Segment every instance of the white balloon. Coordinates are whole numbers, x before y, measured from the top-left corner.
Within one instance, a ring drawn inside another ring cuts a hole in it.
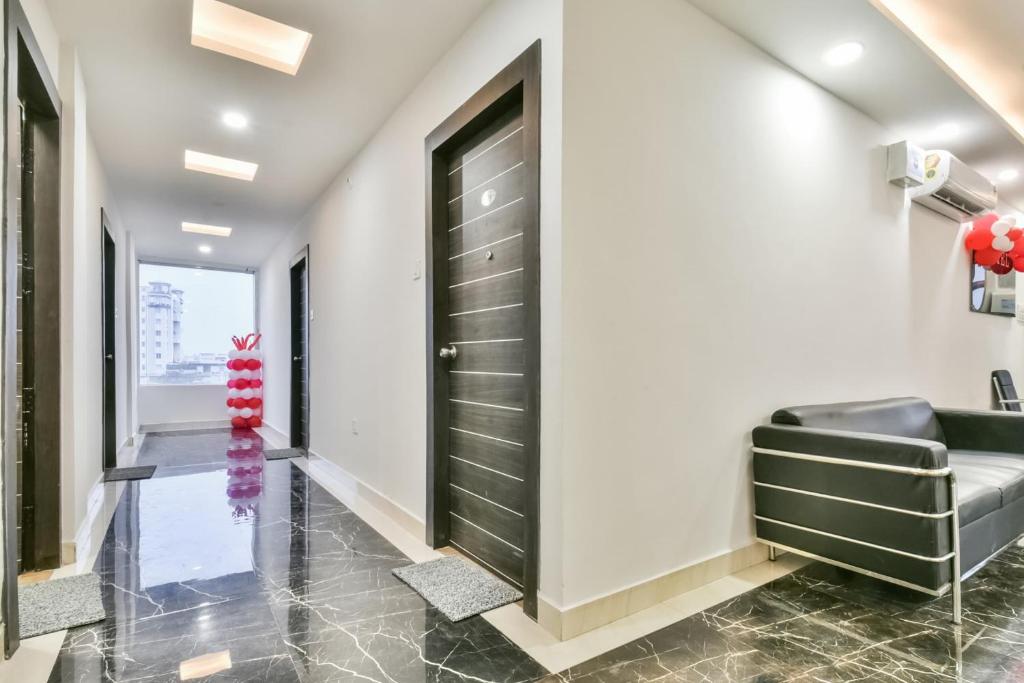
[[[1011,227],[1015,227],[1017,223],[1017,217],[1013,215],[1009,215],[1001,217],[1000,221],[1008,223]]]
[[[1001,252],[1005,252],[1010,251],[1013,247],[1013,243],[1006,234],[995,237],[992,243],[992,248],[993,248]]]
[[[1012,227],[1012,224],[1006,221],[1006,219],[1001,219],[993,224],[990,231],[997,236],[1003,236],[1007,234]]]
[[[231,398],[238,398],[240,395],[240,390],[233,388],[228,390],[228,397]]]
[[[239,415],[239,409],[232,407],[227,410],[227,413],[229,417],[235,417]]]
[[[247,388],[240,391],[240,397],[247,400],[253,398],[254,394],[254,390],[251,388]]]
[[[242,449],[252,449],[253,444],[251,439],[243,439],[239,442]]]
[[[260,399],[263,395],[262,391],[262,387],[258,387],[253,389],[254,393],[254,397],[260,397]]]
[[[250,379],[261,379],[261,370],[257,369],[257,370],[250,371],[251,375],[250,374]]]
[[[242,409],[239,414],[240,417],[248,419],[248,418],[252,417],[253,413],[252,409],[247,407]]]
[[[229,379],[238,379],[240,376],[240,372],[235,370],[231,370],[230,372],[229,370]]]
[[[238,358],[239,350],[235,349],[233,349],[229,351],[228,358],[230,359],[234,359]]]
[[[239,377],[243,379],[251,379],[252,375],[252,371],[245,369],[247,370],[242,370],[238,372],[240,372]]]
[[[254,350],[250,352],[252,354],[251,357],[260,360],[262,359],[262,355],[261,351],[258,350]]]

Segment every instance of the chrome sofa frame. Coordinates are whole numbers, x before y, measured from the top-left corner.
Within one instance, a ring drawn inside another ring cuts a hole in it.
[[[774,560],[779,549],[842,568],[936,597],[952,592],[952,623],[958,625],[962,624],[962,580],[977,571],[998,553],[994,553],[968,571],[966,575],[962,577],[960,563],[960,534],[956,474],[950,467],[931,469],[910,467],[865,461],[861,461],[788,451],[754,447],[752,452],[774,456],[851,467],[885,471],[916,477],[940,477],[946,479],[951,510],[938,513],[930,513],[880,505],[861,500],[840,497],[755,481],[753,485],[781,489],[789,492],[841,501],[848,503],[909,515],[933,518],[951,517],[951,542],[952,552],[938,557],[929,557],[793,524],[772,518],[756,515],[756,519],[797,529],[801,531],[826,536],[859,545],[924,561],[938,563],[951,562],[951,581],[937,590],[932,589],[795,548],[768,541],[759,537],[755,539],[769,546],[769,559]]]

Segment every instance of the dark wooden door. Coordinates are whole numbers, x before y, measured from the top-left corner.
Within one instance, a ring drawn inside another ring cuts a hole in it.
[[[308,352],[309,326],[308,303],[308,253],[305,249],[301,254],[294,259],[290,269],[291,327],[291,382],[290,405],[290,439],[292,447],[309,448],[309,356]]]
[[[115,324],[116,314],[115,289],[116,245],[110,234],[106,212],[101,209],[101,219],[103,243],[102,264],[102,276],[103,376],[103,466],[108,469],[116,467],[116,375],[115,352]]]
[[[536,614],[539,376],[539,43],[496,77],[428,138],[430,284],[428,288],[430,416],[430,534],[434,546],[449,544],[524,591],[526,613]]]
[[[524,197],[522,104],[512,108],[449,158],[448,191],[448,346],[438,351],[449,356],[449,519],[450,543],[522,588],[524,577],[524,418],[525,400],[523,266]]]

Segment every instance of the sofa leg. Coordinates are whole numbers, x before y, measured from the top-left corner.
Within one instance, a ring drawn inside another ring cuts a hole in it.
[[[953,512],[951,519],[951,540],[953,553],[951,570],[952,578],[952,623],[959,626],[962,622],[962,603],[960,549],[959,514],[957,502],[958,498],[958,487],[955,472],[951,472],[948,476],[949,494]]]
[[[776,561],[776,549],[774,545],[768,545],[768,559],[773,562]]]

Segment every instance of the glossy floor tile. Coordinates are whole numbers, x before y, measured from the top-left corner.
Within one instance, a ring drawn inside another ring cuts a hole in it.
[[[360,680],[404,681],[447,680],[524,681],[541,679],[548,672],[480,617],[452,624],[391,574],[392,569],[412,562],[311,478],[287,461],[264,461],[262,438],[250,431],[213,431],[149,437],[139,456],[139,464],[157,464],[164,476],[125,485],[92,570],[101,577],[108,618],[101,623],[68,631],[49,680],[54,681],[313,681]]]
[[[395,683],[430,681],[547,681],[599,683],[619,681],[1024,681],[1024,549],[1014,548],[1001,555],[965,584],[965,625],[958,629],[949,624],[949,599],[930,600],[872,580],[818,564],[804,566],[789,556],[773,566],[761,566],[665,603],[648,615],[634,615],[654,632],[623,644],[610,631],[592,633],[588,647],[609,651],[582,662],[563,644],[542,642],[546,662],[573,662],[553,675],[493,624],[513,624],[508,609],[452,624],[390,572],[412,560],[293,462],[263,460],[263,440],[253,432],[224,430],[161,436],[140,453],[165,470],[162,477],[119,485],[120,495],[92,569],[101,576],[107,620],[67,632],[49,681],[373,681]],[[746,580],[765,584],[739,594]]]

